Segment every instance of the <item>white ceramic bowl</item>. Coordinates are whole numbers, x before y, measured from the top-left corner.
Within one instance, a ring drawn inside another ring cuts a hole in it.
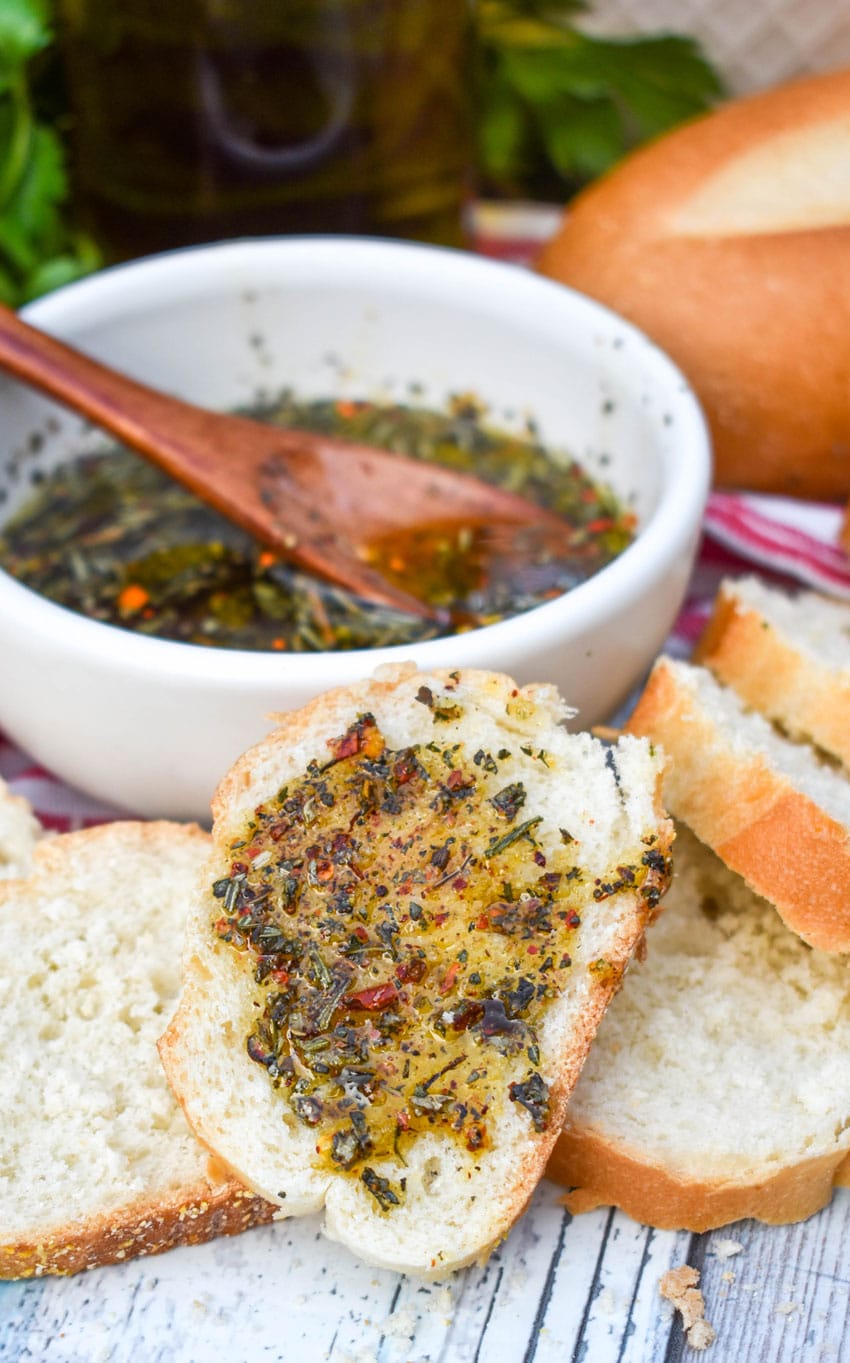
[[[0,727],[29,754],[73,786],[138,815],[206,818],[214,786],[238,754],[268,731],[268,714],[297,707],[324,689],[363,677],[379,664],[413,657],[421,666],[481,666],[557,683],[585,726],[608,716],[646,670],[672,624],[686,589],[709,483],[710,449],[701,412],[681,373],[642,334],[593,302],[524,270],[464,254],[400,243],[338,238],[281,238],[193,248],[111,269],[32,304],[25,314],[32,323],[152,384],[207,406],[226,409],[289,385],[304,396],[408,396],[411,382],[423,385],[416,401],[442,405],[453,392],[474,392],[506,425],[532,414],[546,442],[575,454],[589,471],[606,479],[639,515],[639,534],[629,549],[597,575],[559,599],[487,628],[414,646],[345,653],[287,655],[215,650],[145,637],[89,620],[50,603],[0,571]],[[4,517],[30,492],[33,475],[76,451],[86,434],[79,420],[10,380],[0,382],[0,493]]]

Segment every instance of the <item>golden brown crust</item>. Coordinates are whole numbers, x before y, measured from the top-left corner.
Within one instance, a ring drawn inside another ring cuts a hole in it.
[[[737,598],[732,588],[721,587],[710,619],[694,653],[694,661],[710,668],[721,682],[734,688],[746,703],[763,714],[786,725],[796,733],[804,734],[850,767],[850,681],[835,671],[819,667],[773,629],[759,612]]]
[[[684,1173],[676,1174],[643,1158],[639,1152],[615,1145],[591,1129],[574,1126],[568,1120],[547,1165],[547,1176],[570,1189],[563,1202],[574,1215],[602,1205],[615,1205],[640,1222],[661,1229],[681,1229],[700,1233],[749,1217],[774,1225],[804,1220],[829,1202],[834,1186],[850,1181],[850,1159],[843,1151],[812,1158],[774,1170],[751,1170],[737,1182],[714,1182]]]
[[[47,1275],[68,1276],[84,1270],[142,1256],[158,1254],[181,1245],[199,1244],[218,1236],[238,1234],[255,1225],[269,1223],[278,1209],[231,1181],[203,1183],[175,1191],[171,1197],[154,1200],[142,1198],[112,1213],[54,1229],[41,1239],[29,1238],[13,1244],[0,1244],[0,1279],[23,1278]]]
[[[627,726],[630,732],[652,738],[663,746],[672,760],[664,792],[672,813],[683,820],[730,868],[742,876],[752,889],[773,903],[787,925],[812,946],[828,952],[850,951],[850,837],[846,828],[826,814],[757,755],[749,756],[728,746],[685,688],[680,688],[670,668],[663,659],[656,666]]]
[[[850,407],[846,400],[850,352],[850,205],[847,223],[805,226],[805,204],[795,204],[797,222],[784,228],[719,235],[707,227],[700,235],[687,220],[687,207],[701,188],[745,153],[791,133],[847,117],[850,110],[850,71],[839,71],[802,80],[730,104],[655,141],[580,195],[538,263],[541,271],[609,305],[650,334],[686,372],[705,408],[714,444],[717,483],[819,498],[847,499],[850,494]]]

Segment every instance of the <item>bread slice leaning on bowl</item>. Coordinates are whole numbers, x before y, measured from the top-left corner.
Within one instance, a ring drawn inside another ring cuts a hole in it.
[[[627,724],[629,732],[645,735],[661,745],[670,759],[664,789],[670,812],[685,823],[749,884],[750,888],[772,901],[787,926],[820,951],[850,951],[850,782],[842,769],[820,759],[811,745],[786,739],[761,715],[747,708],[734,691],[720,684],[706,668],[662,657],[656,664]]]
[[[694,661],[708,667],[722,683],[733,688],[747,705],[779,724],[792,738],[810,741],[850,768],[850,603],[805,590],[793,596],[751,577],[722,582],[710,619],[694,653]]]
[[[677,829],[674,876],[662,916],[649,935],[647,959],[633,964],[598,1033],[569,1106],[565,1125],[548,1164],[548,1176],[572,1188],[566,1203],[574,1213],[610,1203],[654,1228],[705,1231],[749,1216],[773,1224],[802,1220],[829,1202],[834,1184],[850,1184],[850,983],[847,958],[810,949],[784,925],[771,904],[756,895],[684,826]]]
[[[172,1009],[179,986],[179,956],[186,902],[207,849],[208,838],[199,828],[156,822],[111,824],[42,840],[33,854],[30,875],[0,883],[0,955],[4,1006],[0,1012],[0,1105],[0,1278],[66,1274],[236,1232],[271,1218],[274,1210],[217,1168],[192,1135],[164,1080],[155,1041]]]
[[[279,728],[236,763],[215,794],[212,855],[190,915],[182,1002],[159,1047],[169,1080],[199,1138],[246,1184],[292,1216],[325,1210],[325,1232],[370,1262],[427,1277],[486,1256],[520,1215],[543,1171],[593,1034],[668,880],[671,827],[659,804],[662,760],[645,741],[625,737],[610,751],[588,735],[566,733],[563,704],[551,686],[519,687],[507,676],[477,671],[421,673],[405,665],[326,695],[282,720]]]

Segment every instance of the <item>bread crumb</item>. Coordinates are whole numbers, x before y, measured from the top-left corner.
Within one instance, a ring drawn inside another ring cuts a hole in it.
[[[744,1248],[742,1243],[730,1238],[726,1238],[715,1241],[709,1253],[721,1261],[724,1261],[742,1252]]]
[[[730,1270],[726,1270],[721,1274],[722,1281],[731,1284],[736,1281],[736,1274]]]
[[[698,1270],[686,1264],[667,1271],[659,1281],[659,1293],[668,1300],[681,1315],[688,1343],[695,1350],[705,1350],[715,1341],[715,1330],[704,1318],[704,1296],[697,1286],[700,1276]]]
[[[696,1350],[703,1350],[709,1347],[714,1341],[716,1336],[713,1327],[702,1317],[694,1323],[687,1333],[688,1341],[691,1347]]]
[[[418,1324],[418,1319],[410,1308],[403,1308],[384,1319],[380,1326],[381,1332],[384,1336],[412,1339],[415,1334]]]
[[[778,1304],[774,1309],[775,1313],[783,1316],[787,1318],[801,1309],[801,1303],[794,1301],[785,1301]]]

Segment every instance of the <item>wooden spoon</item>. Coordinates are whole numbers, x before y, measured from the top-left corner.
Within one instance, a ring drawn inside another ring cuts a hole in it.
[[[368,563],[369,544],[392,534],[431,525],[499,525],[540,527],[549,538],[570,533],[562,518],[519,497],[460,472],[322,434],[273,426],[238,416],[207,411],[143,385],[23,322],[13,311],[0,306],[0,367],[91,420],[167,472],[212,507],[292,562],[369,600],[444,622],[448,617],[388,581]]]

